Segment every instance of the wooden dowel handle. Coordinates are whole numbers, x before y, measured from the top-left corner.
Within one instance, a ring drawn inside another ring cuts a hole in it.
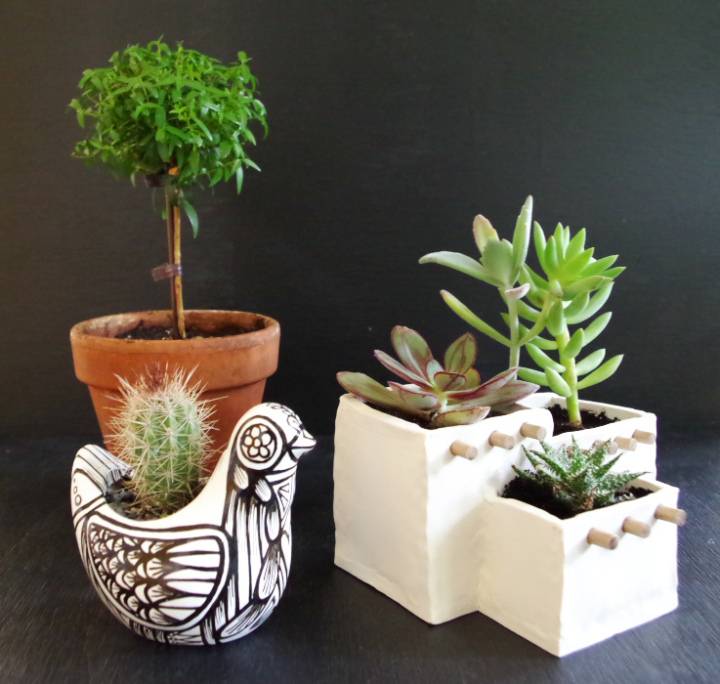
[[[672,523],[680,527],[684,525],[687,521],[687,514],[685,510],[663,505],[659,505],[656,510],[654,516],[657,519]]]
[[[516,444],[516,439],[512,436],[495,430],[489,437],[489,441],[490,445],[507,449],[512,449]]]
[[[547,432],[545,428],[541,426],[526,422],[521,425],[520,432],[523,437],[535,439],[541,441],[546,438]]]
[[[651,529],[649,525],[643,522],[627,516],[623,523],[622,530],[627,533],[643,538],[647,538],[649,536]]]
[[[588,544],[595,545],[606,549],[613,550],[617,547],[619,541],[617,536],[613,534],[596,528],[592,528],[587,535],[587,540]]]
[[[645,444],[655,444],[656,440],[656,435],[652,432],[641,430],[635,430],[632,436],[638,442]]]
[[[460,456],[472,460],[478,455],[478,450],[474,447],[466,443],[456,439],[451,445],[450,448],[451,453],[456,456]]]
[[[637,448],[637,443],[635,439],[631,437],[631,438],[620,436],[614,438],[615,444],[620,448],[627,451],[633,451]]]

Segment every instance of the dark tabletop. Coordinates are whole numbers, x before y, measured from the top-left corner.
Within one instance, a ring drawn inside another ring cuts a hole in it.
[[[169,647],[142,640],[117,623],[96,597],[82,568],[71,529],[68,496],[69,468],[80,439],[0,440],[0,517],[3,554],[0,563],[0,682],[121,682],[128,684],[142,681],[247,682],[532,682],[720,682],[720,438],[663,433],[660,445],[659,478],[681,488],[681,504],[689,513],[689,524],[680,531],[680,607],[676,612],[560,661],[478,613],[432,628],[372,588],[333,566],[332,477],[332,440],[326,439],[300,463],[297,493],[293,509],[294,556],[288,589],[273,616],[256,632],[233,644],[211,648]]]

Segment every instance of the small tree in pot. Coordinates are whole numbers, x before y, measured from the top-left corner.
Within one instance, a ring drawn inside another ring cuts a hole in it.
[[[235,61],[227,64],[177,43],[174,48],[157,39],[144,46],[133,45],[113,54],[107,67],[85,70],[79,84],[80,96],[70,102],[80,126],[87,129],[87,137],[75,144],[74,157],[105,166],[135,183],[139,176],[151,187],[163,190],[168,261],[152,270],[155,280],[170,278],[171,312],[151,312],[104,317],[76,325],[70,333],[77,377],[89,386],[101,427],[107,439],[113,411],[111,402],[120,392],[116,375],[132,379],[158,363],[189,370],[197,366],[197,378],[206,388],[206,397],[215,400],[218,425],[214,446],[222,448],[238,415],[261,400],[265,381],[277,368],[279,325],[272,318],[243,312],[185,311],[183,294],[181,252],[181,217],[184,212],[196,237],[200,225],[189,191],[232,180],[240,193],[246,168],[260,170],[247,151],[257,143],[253,129],[267,133],[266,109],[256,95],[257,82],[244,52],[239,52]]]
[[[91,126],[89,136],[75,145],[74,156],[92,163],[103,164],[134,182],[138,176],[144,176],[149,186],[163,188],[168,251],[168,267],[154,272],[158,275],[169,274],[172,280],[171,297],[174,336],[186,337],[182,284],[181,253],[181,210],[185,213],[196,237],[199,229],[198,216],[188,197],[188,188],[205,184],[211,187],[223,181],[235,180],[238,194],[242,189],[245,168],[260,169],[247,154],[246,147],[257,143],[249,124],[257,122],[267,134],[266,108],[255,96],[257,82],[249,67],[249,57],[240,51],[236,61],[226,65],[213,58],[178,44],[174,49],[157,39],[145,47],[134,45],[112,55],[109,67],[85,70],[79,85],[82,94],[70,103],[81,127]]]

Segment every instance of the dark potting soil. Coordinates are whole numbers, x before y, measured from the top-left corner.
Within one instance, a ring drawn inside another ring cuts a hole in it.
[[[431,430],[439,429],[439,427],[431,424],[419,417],[405,414],[399,411],[397,411],[384,407],[376,405],[370,402],[366,402],[371,406],[377,410],[389,415],[399,418],[407,422],[413,423],[424,429]],[[491,411],[485,419],[501,415],[504,415],[497,412]]]
[[[555,499],[551,485],[524,478],[516,477],[508,483],[502,493],[502,497],[515,499],[541,509],[561,519],[573,518],[576,514],[568,505]],[[630,487],[617,493],[614,501],[610,505],[624,501],[641,498],[651,493],[651,491],[637,487]]]
[[[107,502],[117,513],[128,518],[136,520],[148,520],[161,518],[172,514],[176,511],[165,511],[140,504],[137,500],[134,493],[128,486],[129,480],[119,480],[111,485],[106,491],[105,496]],[[202,487],[202,483],[198,483],[196,490],[187,500],[177,507],[178,510],[189,503],[199,492]]]
[[[174,336],[172,328],[160,326],[144,326],[142,320],[138,325],[130,330],[115,336],[119,339],[142,340],[172,340],[179,339]],[[190,326],[186,331],[186,339],[199,338],[208,338],[223,337],[248,333],[263,328],[261,321],[256,327],[232,326],[227,326],[217,330],[209,331],[204,330],[196,326]]]
[[[618,421],[618,418],[611,418],[603,411],[598,413],[585,410],[581,410],[582,427],[574,426],[570,424],[568,413],[566,409],[559,405],[555,404],[550,406],[548,410],[551,412],[555,426],[555,430],[554,434],[559,434],[586,429],[590,429],[610,424]]]

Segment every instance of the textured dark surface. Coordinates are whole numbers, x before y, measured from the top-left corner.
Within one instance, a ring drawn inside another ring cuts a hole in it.
[[[328,438],[300,463],[298,489],[293,511],[294,556],[288,589],[276,612],[259,631],[235,644],[204,649],[164,647],[139,639],[114,620],[97,598],[84,574],[71,531],[68,498],[69,467],[79,440],[5,440],[0,443],[0,540],[3,550],[0,573],[0,682],[201,682],[525,682],[533,684],[548,682],[618,683],[637,682],[718,682],[720,647],[720,460],[720,438],[665,434],[661,442],[660,477],[682,488],[681,502],[691,519],[680,535],[680,608],[674,613],[560,661],[477,613],[431,628],[382,595],[333,566],[331,443]]]
[[[149,270],[164,260],[163,226],[147,191],[69,158],[80,131],[67,107],[84,67],[103,65],[113,50],[161,35],[228,60],[240,48],[251,54],[270,119],[270,137],[257,148],[262,174],[248,174],[241,198],[228,186],[195,198],[202,226],[198,241],[186,240],[184,276],[189,307],[254,309],[277,317],[284,327],[280,370],[269,386],[269,395],[299,409],[312,432],[329,433],[338,389],[333,377],[339,369],[379,372],[371,349],[388,346],[389,327],[399,322],[421,329],[438,349],[465,329],[436,295],[439,288],[449,288],[489,320],[499,322],[497,294],[489,287],[435,266],[417,266],[419,256],[439,248],[472,252],[471,219],[480,211],[507,233],[527,193],[536,195],[536,215],[547,229],[561,219],[575,228],[587,225],[599,255],[619,252],[627,267],[609,305],[615,316],[602,341],[609,354],[626,353],[621,373],[587,397],[650,410],[677,424],[716,422],[720,413],[720,354],[699,354],[720,339],[720,293],[715,281],[720,253],[718,170],[720,166],[720,4],[715,0],[594,0],[363,0],[1,0],[0,5],[0,129],[4,134],[0,165],[0,314],[0,376],[4,381],[0,433],[31,436],[87,433],[95,429],[88,393],[73,380],[67,335],[71,323],[96,315],[166,306],[167,286],[150,280]],[[503,348],[482,339],[481,371],[498,372],[507,360]]]

